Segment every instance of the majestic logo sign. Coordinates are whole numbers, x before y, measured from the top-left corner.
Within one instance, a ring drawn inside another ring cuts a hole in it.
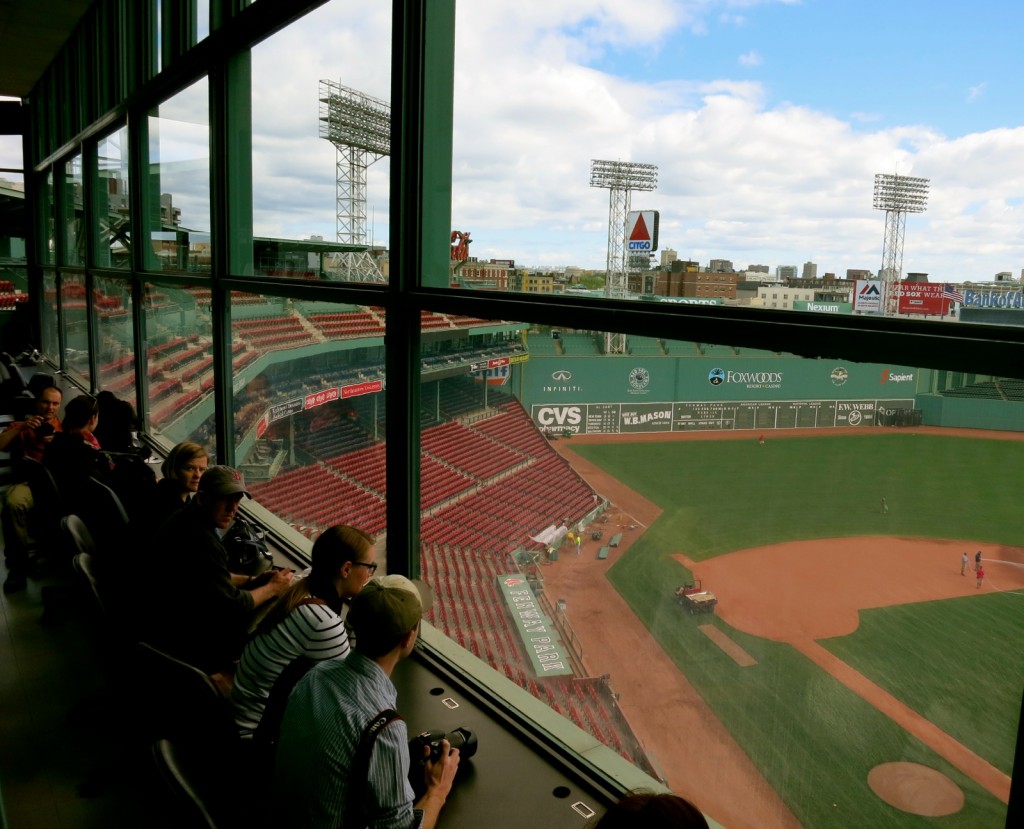
[[[830,379],[833,385],[838,386],[844,385],[849,376],[848,370],[843,367],[835,367],[830,374]]]
[[[881,310],[882,284],[880,280],[856,280],[856,285],[854,297],[854,310],[862,312],[876,312]]]
[[[716,386],[720,385],[725,382],[725,371],[720,368],[713,368],[709,374],[709,381],[711,385]]]

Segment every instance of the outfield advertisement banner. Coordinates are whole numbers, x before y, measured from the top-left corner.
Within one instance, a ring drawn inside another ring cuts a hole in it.
[[[535,672],[539,676],[569,675],[573,673],[568,657],[568,650],[557,634],[556,630],[542,610],[536,597],[526,578],[520,573],[496,576],[498,584],[513,617],[515,626],[524,644]]]
[[[904,314],[945,315],[948,310],[948,302],[945,298],[944,292],[945,286],[940,283],[899,283],[895,288],[897,294],[898,312]]]
[[[556,406],[616,403],[635,406],[637,420],[625,422],[625,426],[647,431],[652,413],[662,412],[661,401],[792,401],[893,399],[911,397],[929,385],[921,369],[895,365],[814,360],[764,353],[752,355],[721,346],[701,345],[702,355],[693,343],[666,343],[667,354],[597,355],[591,356],[533,355],[528,363],[516,366],[510,383],[529,411],[533,405]]]
[[[533,422],[541,432],[549,434],[610,434],[676,432],[702,430],[749,430],[887,425],[898,421],[901,413],[914,408],[914,399],[882,399],[839,400],[753,401],[696,401],[635,404],[631,403],[567,404],[534,404],[531,409]]]

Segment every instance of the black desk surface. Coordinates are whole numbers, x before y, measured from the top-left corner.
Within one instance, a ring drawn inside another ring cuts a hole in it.
[[[607,801],[595,788],[588,787],[500,720],[414,656],[398,664],[392,678],[398,690],[398,709],[406,721],[410,736],[426,731],[450,731],[462,726],[477,734],[479,746],[475,757],[461,762],[456,783],[441,814],[439,829],[577,829],[588,824],[587,814],[603,814]]]

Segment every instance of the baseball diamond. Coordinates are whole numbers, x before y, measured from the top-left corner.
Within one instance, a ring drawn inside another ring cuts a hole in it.
[[[553,445],[611,503],[620,523],[636,525],[613,560],[562,559],[547,569],[548,587],[566,599],[584,639],[588,673],[609,672],[627,716],[671,786],[701,802],[707,813],[727,826],[915,826],[941,815],[945,825],[967,828],[1003,825],[1024,671],[1024,654],[1009,644],[1024,637],[1024,560],[1013,495],[1024,481],[1024,434],[926,427],[893,429],[850,428],[774,431],[762,447],[748,431],[583,435]],[[680,612],[668,587],[695,579],[717,594],[717,614],[696,619]],[[960,575],[961,548],[978,549],[997,580],[980,591]],[[741,664],[703,630],[709,623],[750,657]],[[892,511],[880,515],[875,494],[884,485]],[[892,793],[913,788],[931,795],[900,799]],[[658,647],[635,647],[651,635]],[[686,746],[701,746],[699,764]],[[612,608],[615,625],[601,621]]]

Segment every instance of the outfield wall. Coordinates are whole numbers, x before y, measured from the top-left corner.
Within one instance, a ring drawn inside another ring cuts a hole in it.
[[[917,397],[917,406],[922,412],[923,424],[952,427],[990,429],[1008,431],[1024,431],[1024,402],[958,397],[950,397],[928,394]]]
[[[895,423],[900,412],[913,408],[916,393],[930,390],[931,373],[903,366],[806,359],[792,356],[726,354],[688,357],[635,355],[571,356],[531,354],[528,362],[513,367],[512,387],[541,431],[552,433],[597,434],[742,429],[827,428]]]

